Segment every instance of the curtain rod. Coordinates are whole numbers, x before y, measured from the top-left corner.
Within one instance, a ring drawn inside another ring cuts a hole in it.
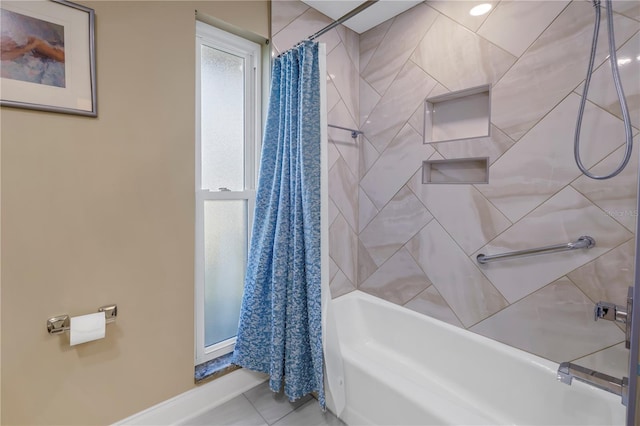
[[[314,34],[308,37],[308,40],[313,40],[318,37],[334,28],[339,25],[368,8],[380,0],[367,0],[359,6],[349,12],[336,20],[332,23],[320,30]]]

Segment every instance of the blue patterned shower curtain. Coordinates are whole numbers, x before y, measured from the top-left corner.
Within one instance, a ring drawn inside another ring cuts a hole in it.
[[[323,364],[321,311],[320,204],[320,87],[318,44],[307,41],[274,60],[270,100],[263,144],[253,228],[238,332],[233,361],[237,365],[270,374],[270,388],[277,392],[284,388],[285,395],[292,401],[316,391],[321,405],[324,409]]]

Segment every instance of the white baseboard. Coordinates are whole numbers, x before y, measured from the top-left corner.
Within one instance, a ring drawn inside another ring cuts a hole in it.
[[[175,425],[182,424],[187,420],[230,400],[263,382],[267,379],[266,375],[245,369],[238,369],[226,375],[169,399],[115,423],[114,426],[137,425]]]

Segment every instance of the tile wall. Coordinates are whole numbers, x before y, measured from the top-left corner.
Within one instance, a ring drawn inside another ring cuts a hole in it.
[[[624,350],[622,329],[613,323],[593,320],[593,303],[602,300],[625,304],[626,288],[632,284],[636,210],[637,150],[628,168],[613,180],[595,181],[582,176],[573,161],[573,133],[590,47],[594,11],[588,1],[502,1],[493,1],[494,9],[487,15],[472,18],[467,11],[477,2],[428,1],[360,35],[341,28],[326,37],[328,56],[329,123],[360,128],[365,134],[355,145],[347,133],[330,132],[331,286],[334,297],[355,288],[557,362],[573,360],[617,376],[626,374],[628,351]],[[595,173],[604,173],[620,161],[625,136],[607,61],[605,19],[582,128],[583,162]],[[491,135],[483,138],[423,145],[424,98],[484,84],[492,84]],[[640,144],[640,2],[614,1],[615,34],[620,70],[633,123],[634,143]],[[490,160],[490,184],[469,185],[424,185],[419,170],[423,160],[487,156]],[[273,1],[274,45],[283,40],[297,41],[330,21],[300,2]],[[591,250],[480,265],[474,260],[478,253],[496,253],[571,241],[582,235],[592,235],[598,244]]]

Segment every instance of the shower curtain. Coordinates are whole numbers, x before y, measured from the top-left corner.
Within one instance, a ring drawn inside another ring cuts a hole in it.
[[[254,219],[237,340],[232,362],[243,367],[269,374],[271,390],[278,392],[283,388],[285,395],[292,401],[316,391],[323,410],[325,406],[323,367],[321,305],[320,175],[320,84],[318,43],[307,41],[275,59],[273,66],[270,99],[263,143]]]

